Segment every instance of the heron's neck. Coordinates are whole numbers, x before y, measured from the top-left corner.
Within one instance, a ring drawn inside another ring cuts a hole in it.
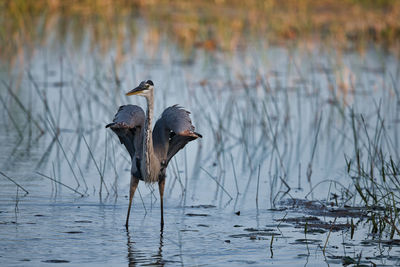
[[[157,174],[151,171],[156,169],[157,162],[156,161],[153,148],[152,131],[153,105],[153,92],[151,92],[149,96],[146,97],[147,104],[146,117],[144,129],[144,138],[143,142],[144,148],[143,150],[142,171],[145,181],[152,182],[156,182]]]
[[[152,143],[152,127],[151,129],[152,124],[153,112],[154,107],[153,92],[151,92],[149,96],[146,97],[147,105],[146,115],[145,126],[145,139],[146,144]]]

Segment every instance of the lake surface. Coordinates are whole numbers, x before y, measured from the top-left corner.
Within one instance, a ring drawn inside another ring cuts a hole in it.
[[[367,148],[369,139],[376,139],[383,153],[399,157],[399,58],[387,51],[372,45],[362,52],[355,49],[343,50],[317,42],[304,41],[294,46],[274,45],[260,37],[233,51],[209,50],[199,47],[188,54],[164,35],[154,44],[148,20],[138,17],[136,37],[122,42],[124,53],[120,53],[120,42],[112,43],[105,51],[97,47],[85,32],[90,30],[83,25],[83,38],[79,43],[67,34],[62,42],[50,34],[23,61],[1,62],[0,171],[22,186],[29,194],[4,177],[0,178],[0,261],[2,266],[84,265],[89,266],[178,266],[239,266],[244,265],[329,266],[360,263],[384,266],[400,264],[400,247],[396,240],[375,242],[366,219],[357,213],[333,215],[331,211],[344,206],[335,204],[334,194],[341,196],[353,184],[346,170],[346,159],[355,159],[352,113],[357,117],[356,124],[360,146]],[[103,127],[112,120],[119,105],[130,103],[146,106],[142,97],[125,97],[125,93],[147,78],[155,83],[155,114],[157,118],[167,106],[178,104],[191,111],[193,123],[204,138],[192,142],[173,159],[168,168],[165,195],[165,226],[161,232],[158,187],[141,183],[134,199],[129,231],[124,226],[129,194],[130,164],[129,156],[112,132]],[[378,124],[385,120],[385,129],[379,132]],[[357,206],[355,201],[346,202],[342,198],[340,203]],[[356,224],[354,236],[351,232],[350,222]]]

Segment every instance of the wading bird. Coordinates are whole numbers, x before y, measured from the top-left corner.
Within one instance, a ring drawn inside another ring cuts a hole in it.
[[[189,142],[203,136],[193,130],[196,128],[192,125],[189,115],[191,113],[176,105],[172,106],[165,109],[152,130],[153,107],[154,97],[153,93],[154,89],[154,83],[150,80],[140,82],[138,87],[126,93],[127,96],[134,95],[144,96],[147,103],[147,110],[145,114],[142,108],[136,105],[124,105],[120,107],[114,118],[112,123],[105,126],[111,128],[113,132],[117,134],[121,143],[125,146],[131,157],[131,174],[129,204],[127,213],[126,224],[126,228],[128,228],[129,217],[133,197],[140,179],[147,183],[153,183],[158,182],[159,187],[161,211],[161,228],[164,224],[163,215],[163,196],[165,184],[166,169],[171,158]]]

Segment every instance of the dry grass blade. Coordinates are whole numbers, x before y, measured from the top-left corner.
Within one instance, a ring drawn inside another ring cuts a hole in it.
[[[200,167],[200,169],[204,171],[204,172],[208,174],[208,176],[214,180],[217,184],[230,198],[231,201],[233,198],[220,183],[206,170],[204,168]]]
[[[19,128],[18,124],[14,119],[4,100],[0,95],[0,101],[2,104],[7,113],[7,114],[9,117],[12,123],[17,131],[20,138],[23,139],[23,135],[21,130]]]
[[[19,99],[13,92],[11,89],[10,85],[6,84],[7,83],[3,80],[2,82],[3,84],[7,89],[12,98],[14,99],[17,104],[26,115],[28,118],[28,120],[31,120],[41,133],[42,134],[44,134],[44,130],[43,129],[39,124],[32,116],[31,112],[26,109]]]
[[[39,175],[45,178],[50,179],[50,180],[63,186],[78,194],[82,197],[86,196],[83,194],[71,187],[53,178],[39,172],[35,172]]]
[[[109,193],[109,191],[104,181],[104,178],[102,173],[95,159],[91,149],[87,142],[85,137],[82,135],[84,141],[86,145],[89,152],[90,156],[93,161],[100,176],[101,181],[100,185],[100,189],[99,193],[101,196],[102,190],[102,186],[103,184],[107,192],[108,195]]]
[[[336,216],[331,226],[329,231],[324,245],[323,250],[324,256],[325,254],[325,252],[329,238],[333,229],[333,228],[335,225],[337,218]]]
[[[2,172],[0,170],[0,174],[12,182],[18,187],[22,189],[26,194],[29,194],[29,192],[16,182],[11,178]]]

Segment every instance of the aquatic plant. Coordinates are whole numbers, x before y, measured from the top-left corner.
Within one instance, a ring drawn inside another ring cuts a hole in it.
[[[387,132],[385,122],[380,115],[380,106],[377,110],[378,119],[372,136],[368,130],[366,121],[362,115],[355,116],[354,111],[351,112],[351,119],[354,141],[354,158],[346,157],[347,172],[353,181],[355,191],[353,203],[358,202],[369,211],[370,233],[377,234],[381,237],[386,233],[392,240],[395,234],[400,235],[399,226],[400,228],[400,170],[399,166],[400,162],[396,155],[389,155],[382,148],[382,141],[393,147],[394,144]],[[365,141],[362,145],[360,141],[365,136]],[[356,124],[359,124],[361,129],[357,129]]]

